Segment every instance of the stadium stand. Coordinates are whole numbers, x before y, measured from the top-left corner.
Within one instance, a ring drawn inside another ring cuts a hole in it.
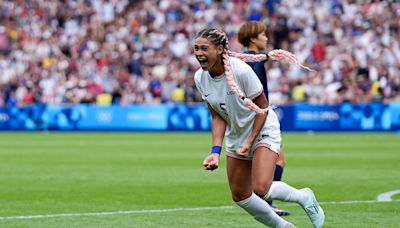
[[[241,47],[236,40],[236,34],[241,23],[248,20],[259,20],[267,24],[270,50],[279,48],[291,51],[305,64],[317,70],[317,73],[308,73],[293,65],[270,63],[268,72],[271,103],[276,105],[303,102],[315,104],[339,104],[345,101],[360,103],[376,101],[386,103],[400,101],[400,3],[393,1],[369,1],[361,5],[358,1],[303,1],[299,0],[235,1],[203,1],[163,0],[158,1],[112,0],[69,0],[59,1],[37,0],[0,1],[0,106],[23,106],[35,103],[52,104],[68,104],[89,103],[105,105],[113,103],[122,105],[179,102],[196,102],[202,100],[194,87],[193,76],[198,64],[192,53],[193,38],[197,31],[209,25],[222,28],[230,36],[230,49],[240,51]]]

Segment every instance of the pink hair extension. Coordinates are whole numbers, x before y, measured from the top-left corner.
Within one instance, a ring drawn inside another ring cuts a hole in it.
[[[249,109],[257,113],[266,113],[269,108],[263,109],[254,104],[252,100],[248,98],[246,98],[234,80],[233,74],[229,60],[229,56],[235,57],[247,62],[253,62],[266,60],[269,57],[274,60],[280,61],[284,61],[297,64],[304,69],[311,71],[313,70],[299,63],[295,55],[287,51],[279,49],[278,50],[274,50],[268,53],[268,56],[264,54],[255,55],[245,54],[233,52],[228,50],[229,43],[228,39],[226,35],[223,31],[213,28],[207,28],[209,29],[204,29],[198,33],[196,37],[202,37],[207,39],[217,46],[222,44],[225,49],[222,55],[226,77],[227,82],[232,89],[244,102]]]
[[[255,55],[251,54],[247,54],[235,52],[228,50],[226,51],[229,56],[232,56],[240,59],[246,62],[257,62],[262,61],[267,59],[267,55],[263,54],[257,54]]]
[[[231,67],[229,62],[229,58],[227,54],[225,53],[221,56],[223,57],[223,61],[226,74],[226,79],[228,84],[237,95],[243,99],[244,98],[244,94],[243,93],[237,85],[235,81],[234,82],[233,74],[231,70]]]
[[[295,55],[288,51],[280,49],[276,49],[268,53],[268,56],[273,60],[281,61],[285,61],[290,63],[299,65],[302,68],[311,72],[315,72],[315,70],[301,64],[297,59]]]
[[[239,88],[235,82],[233,78],[233,73],[232,75],[231,69],[228,58],[228,55],[238,58],[246,62],[255,62],[262,61],[267,59],[267,55],[263,54],[255,54],[257,55],[249,54],[239,53],[228,50],[225,50],[225,53],[223,55],[224,69],[225,67],[227,81],[230,86],[235,93],[244,100],[244,102],[249,109],[257,113],[268,113],[269,107],[262,109],[255,104],[251,99],[244,97],[243,92]],[[272,51],[267,54],[272,60],[283,61],[296,64],[302,68],[307,70],[313,72],[314,70],[310,68],[299,63],[295,55],[287,51],[281,49],[277,49]]]
[[[316,71],[312,69],[299,63],[295,55],[288,51],[280,49],[276,49],[268,53],[268,58],[269,56],[272,60],[281,61],[285,61],[292,64],[296,64],[300,66],[302,68],[311,72],[312,72]],[[228,50],[227,53],[229,55],[240,59],[246,62],[255,62],[262,61],[267,59],[267,56],[264,54],[255,54],[257,55],[250,54],[246,54],[234,52]]]
[[[263,109],[262,109],[255,104],[254,103],[251,99],[247,98],[244,98],[244,102],[248,108],[255,112],[259,114],[261,114],[268,113],[269,109],[269,105],[267,108]]]
[[[237,95],[238,96],[243,99],[246,106],[251,110],[257,113],[262,114],[267,113],[269,109],[269,107],[262,109],[255,104],[254,103],[251,99],[245,97],[243,93],[238,86],[234,80],[232,71],[231,70],[231,66],[230,66],[228,54],[225,51],[222,56],[226,75],[226,79],[228,84]]]

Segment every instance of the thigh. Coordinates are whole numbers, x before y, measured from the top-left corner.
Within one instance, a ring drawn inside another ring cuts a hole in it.
[[[281,148],[279,154],[278,160],[277,161],[277,165],[282,166],[280,167],[284,168],[286,164],[285,157],[285,152],[283,148]]]
[[[248,160],[243,160],[227,156],[227,172],[228,180],[233,200],[236,202],[243,200],[247,198],[252,194],[251,177],[251,170],[252,162]]]
[[[252,187],[255,193],[261,197],[263,197],[267,194],[272,183],[278,154],[270,149],[266,147],[258,147],[255,152],[252,163]]]

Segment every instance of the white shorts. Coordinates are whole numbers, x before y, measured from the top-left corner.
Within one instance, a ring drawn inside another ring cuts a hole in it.
[[[226,151],[227,156],[243,160],[252,160],[255,150],[259,147],[266,147],[278,154],[279,154],[281,147],[281,136],[280,125],[279,120],[277,116],[274,112],[270,112],[266,121],[265,127],[263,127],[263,128],[257,137],[248,155],[248,156],[245,157],[237,154],[236,151]]]

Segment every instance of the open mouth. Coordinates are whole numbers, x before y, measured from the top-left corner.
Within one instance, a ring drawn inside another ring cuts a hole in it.
[[[208,62],[207,58],[199,57],[197,59],[203,69],[204,68],[206,67]]]

